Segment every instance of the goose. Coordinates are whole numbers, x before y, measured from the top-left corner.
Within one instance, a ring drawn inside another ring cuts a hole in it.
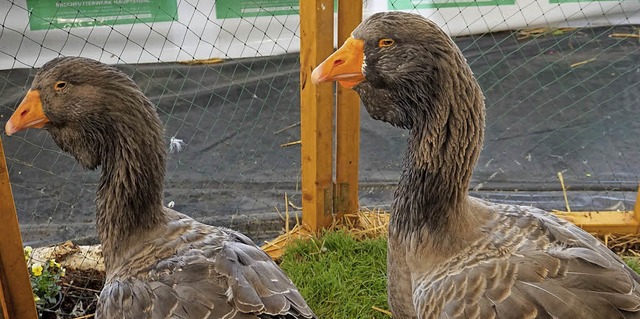
[[[166,153],[162,125],[153,105],[129,77],[115,68],[91,59],[79,57],[58,57],[44,64],[37,73],[30,89],[5,126],[6,135],[10,135],[27,128],[41,128],[47,130],[57,145],[70,154],[85,168],[93,170],[100,166],[101,170],[96,199],[96,227],[104,258],[106,273],[105,284],[99,296],[96,314],[97,319],[189,318],[231,319],[270,318],[316,318],[293,283],[268,255],[243,234],[226,228],[202,224],[185,215],[163,206],[163,185]]]
[[[313,70],[311,78],[314,83],[336,81],[358,93],[364,106],[372,118],[409,130],[408,144],[403,161],[403,168],[391,209],[387,255],[388,303],[394,318],[640,318],[640,277],[617,256],[590,234],[550,213],[537,208],[493,203],[468,196],[469,181],[483,142],[485,108],[483,94],[461,52],[449,36],[431,21],[419,15],[405,12],[384,12],[374,14],[360,24],[341,47]]]

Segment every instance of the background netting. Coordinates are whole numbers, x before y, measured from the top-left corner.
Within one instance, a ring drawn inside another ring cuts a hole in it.
[[[1,95],[0,116],[6,120],[27,90],[36,68],[57,55],[84,55],[115,64],[134,79],[158,107],[166,129],[167,146],[185,143],[169,155],[165,203],[206,222],[239,228],[258,238],[267,238],[279,229],[284,193],[290,194],[295,204],[300,173],[298,145],[280,147],[299,138],[299,43],[297,7],[289,1],[220,1],[216,3],[180,1],[160,1],[151,1],[149,13],[141,6],[120,5],[118,12],[100,8],[99,1],[62,1],[65,5],[44,6],[37,1],[2,2],[3,21],[0,36]],[[479,195],[534,204],[548,208],[564,208],[557,173],[562,172],[569,192],[570,204],[576,209],[628,209],[633,202],[639,174],[640,126],[638,82],[640,78],[638,29],[631,24],[640,14],[640,6],[634,1],[575,2],[561,1],[557,3],[498,1],[471,2],[398,0],[387,3],[372,1],[365,3],[365,16],[388,8],[418,12],[436,21],[457,40],[487,96],[487,131],[484,149],[471,186]],[[93,237],[94,193],[98,172],[85,172],[55,146],[45,131],[29,130],[6,141],[11,180],[26,243],[38,245]],[[387,206],[399,174],[405,140],[403,131],[372,120],[363,111],[361,169],[361,204],[371,207]],[[139,21],[120,21],[139,14]],[[223,62],[204,60],[219,57]],[[171,21],[153,22],[167,17]]]
[[[285,192],[297,203],[300,176],[299,145],[281,146],[299,140],[299,21],[296,4],[289,1],[218,1],[216,5],[206,2],[172,1],[160,0],[147,2],[154,10],[122,3],[117,11],[100,8],[99,1],[63,1],[46,7],[38,1],[3,1],[0,40],[1,89],[0,116],[4,123],[23,96],[39,66],[57,55],[89,56],[116,65],[132,77],[155,104],[165,125],[167,146],[185,143],[169,155],[165,203],[202,221],[238,228],[259,239],[268,238],[280,229]],[[388,9],[418,12],[434,20],[456,39],[485,92],[487,105],[487,130],[484,148],[475,173],[472,188],[478,195],[495,199],[534,204],[549,209],[565,208],[557,173],[562,171],[573,209],[630,209],[639,178],[640,132],[639,97],[639,32],[633,24],[639,19],[640,6],[636,1],[570,2],[545,3],[538,1],[433,1],[398,0],[365,2],[365,16]],[[51,244],[70,239],[93,241],[94,194],[98,172],[84,172],[71,157],[61,152],[44,131],[29,130],[5,142],[14,194],[26,244]],[[371,120],[363,109],[361,165],[361,204],[370,207],[388,207],[399,174],[406,132]],[[136,15],[142,16],[137,20],[125,20]]]
[[[240,16],[239,8],[217,9],[206,0],[200,3],[178,2],[178,20],[163,22],[145,22],[99,26],[74,27],[53,25],[42,30],[30,30],[28,17],[29,3],[19,2],[3,2],[4,20],[0,38],[0,59],[3,66],[0,114],[5,122],[28,88],[37,67],[59,54],[86,56],[115,64],[133,78],[157,107],[165,127],[168,146],[181,144],[169,155],[165,194],[166,204],[203,221],[238,228],[261,238],[280,229],[281,221],[274,207],[284,207],[284,192],[294,195],[299,177],[299,146],[283,147],[279,145],[299,139],[298,60],[297,52],[299,44],[297,8],[289,6],[272,16],[269,6],[249,13],[247,17],[217,19],[219,15]],[[98,172],[86,172],[69,156],[61,152],[44,131],[30,130],[5,142],[14,194],[26,245],[39,245],[94,237],[94,199]],[[226,62],[193,64],[175,63],[220,57]],[[73,18],[84,20],[88,18],[81,1]],[[41,13],[55,15],[57,7]],[[30,20],[39,21],[34,11]],[[128,14],[124,7],[120,15]]]
[[[283,228],[280,213],[285,210],[284,193],[288,194],[294,209],[299,205],[300,145],[281,146],[299,140],[299,22],[297,1],[237,0],[62,1],[4,0],[0,4],[0,124],[4,124],[29,87],[38,66],[59,55],[86,56],[115,65],[133,78],[157,107],[166,131],[166,147],[182,145],[168,156],[164,204],[207,223],[235,228],[258,240],[271,238]],[[640,30],[640,3],[636,1],[522,0],[467,1],[365,0],[365,17],[377,11],[400,10],[416,12],[431,18],[453,37],[462,50],[486,94],[487,124],[484,147],[472,182],[473,194],[493,200],[533,205],[548,209],[566,209],[557,172],[562,172],[572,210],[632,210],[640,174]],[[45,131],[29,130],[3,140],[24,242],[37,247],[71,240],[81,243],[95,243],[94,202],[98,172],[85,172],[71,157],[61,152]],[[360,204],[367,207],[388,207],[401,170],[406,132],[372,120],[362,108],[360,171]]]

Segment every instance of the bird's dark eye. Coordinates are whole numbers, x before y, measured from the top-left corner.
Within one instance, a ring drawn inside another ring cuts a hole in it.
[[[388,38],[384,38],[379,40],[378,44],[380,48],[387,47],[388,47],[394,44],[396,42],[392,39]]]
[[[62,90],[67,86],[67,82],[63,81],[58,81],[54,84],[54,88],[56,91],[60,91]]]

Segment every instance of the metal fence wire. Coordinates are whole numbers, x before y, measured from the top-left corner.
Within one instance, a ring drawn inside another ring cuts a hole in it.
[[[272,13],[270,5],[246,3],[246,8],[238,8],[239,1],[228,1],[191,3],[161,0],[147,2],[146,6],[131,4],[92,4],[105,1],[19,2],[3,2],[4,19],[1,33],[2,97],[1,115],[5,122],[28,88],[37,67],[59,55],[86,56],[116,65],[134,79],[156,106],[165,126],[167,147],[171,150],[167,164],[165,204],[206,222],[239,228],[259,237],[279,229],[281,222],[273,206],[284,207],[284,192],[295,194],[299,177],[299,146],[283,147],[279,145],[299,140],[298,63],[297,7],[289,5]],[[45,132],[30,130],[6,142],[11,178],[25,242],[31,245],[53,244],[69,239],[94,239],[94,199],[98,173],[85,171],[55,145]],[[128,16],[146,16],[132,22]]]
[[[297,0],[144,0],[57,0],[1,0],[0,5],[0,122],[3,126],[28,89],[38,67],[57,56],[85,56],[115,65],[133,79],[156,106],[165,128],[168,154],[164,204],[206,223],[234,228],[259,241],[272,238],[282,230],[282,213],[289,204],[291,210],[300,210],[300,169],[299,5]],[[399,10],[419,13],[433,20],[452,36],[465,55],[486,96],[487,114],[485,142],[472,182],[472,194],[497,201],[534,205],[546,209],[566,209],[558,173],[562,174],[571,210],[632,210],[640,174],[640,13],[639,1],[531,0],[365,0],[364,18],[378,11]],[[71,156],[61,151],[45,131],[27,130],[3,141],[24,243],[34,247],[57,245],[69,240],[81,244],[97,244],[94,222],[96,188],[99,172],[83,170]],[[359,200],[362,207],[388,208],[401,170],[406,132],[371,119],[362,108]],[[89,298],[80,306],[57,311],[58,318],[74,318],[89,312]],[[75,282],[91,292],[93,273],[84,273],[85,281]]]

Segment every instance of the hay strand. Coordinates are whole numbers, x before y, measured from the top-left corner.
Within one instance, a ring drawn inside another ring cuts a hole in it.
[[[372,309],[379,312],[383,313],[389,316],[392,316],[392,313],[390,311],[374,306],[372,306]]]
[[[564,198],[567,211],[568,212],[570,213],[571,212],[570,207],[568,200],[566,189],[563,178],[562,172],[558,172],[557,175],[560,181]]]
[[[280,145],[280,147],[285,147],[301,144],[301,140],[297,140],[299,141],[295,141],[286,143]]]
[[[574,68],[588,63],[592,62],[596,60],[596,58],[592,58],[590,59],[574,63],[569,66],[572,68]]]

